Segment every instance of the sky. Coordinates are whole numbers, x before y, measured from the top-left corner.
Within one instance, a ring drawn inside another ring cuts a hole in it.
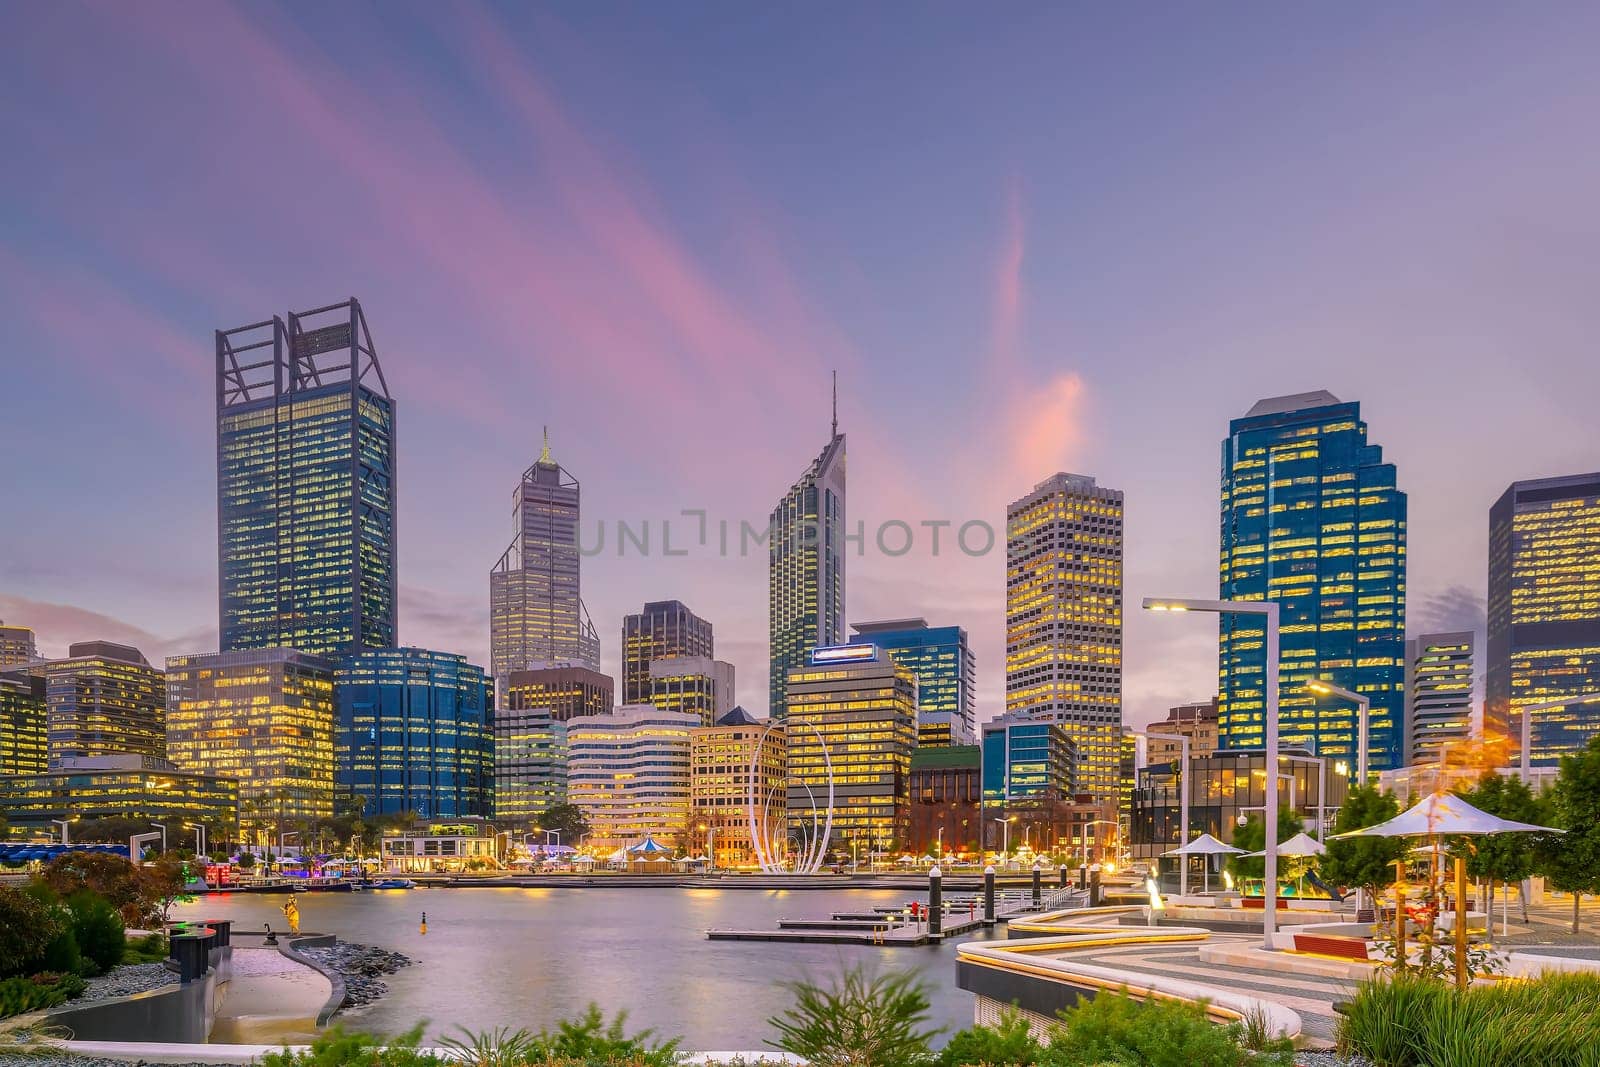
[[[1215,621],[1140,613],[1141,596],[1215,596],[1220,441],[1257,398],[1320,389],[1357,402],[1409,496],[1409,629],[1482,626],[1488,507],[1512,480],[1599,469],[1600,321],[1600,67],[1592,61],[1600,8],[1590,4],[1192,5],[945,4],[148,4],[12,3],[0,11],[0,619],[35,627],[47,655],[89,638],[131,641],[152,658],[216,648],[214,331],[358,296],[398,409],[400,639],[486,661],[488,572],[511,538],[511,492],[548,427],[553,454],[582,484],[586,541],[582,587],[615,675],[622,616],[649,600],[678,598],[711,621],[746,708],[766,712],[766,556],[738,546],[828,440],[830,371],[849,451],[849,512],[868,537],[847,563],[849,620],[912,616],[968,628],[977,657],[980,719],[1003,709],[1003,551],[967,556],[951,543],[963,522],[1003,529],[1005,504],[1060,469],[1126,492],[1125,717],[1137,725],[1216,690]],[[617,524],[651,528],[650,552],[617,547]]]

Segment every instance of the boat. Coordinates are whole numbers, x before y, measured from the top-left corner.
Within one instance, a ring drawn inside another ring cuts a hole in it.
[[[416,882],[403,878],[386,878],[371,883],[370,888],[374,890],[395,889],[412,889],[416,887]]]

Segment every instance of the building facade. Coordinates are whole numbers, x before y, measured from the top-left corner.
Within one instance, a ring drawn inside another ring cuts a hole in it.
[[[491,818],[495,777],[493,692],[481,668],[454,654],[408,647],[364,652],[341,661],[334,673],[335,724],[335,793],[360,804],[364,816],[410,812],[431,819]]]
[[[981,789],[981,745],[945,745],[924,748],[919,744],[910,761],[911,827],[907,850],[918,855],[926,854],[941,858],[946,855],[967,855],[977,850],[982,818]]]
[[[1153,764],[1172,762],[1181,758],[1183,743],[1170,738],[1182,736],[1188,738],[1190,758],[1196,758],[1213,754],[1219,746],[1219,723],[1220,715],[1217,697],[1207,701],[1184,704],[1170,708],[1167,718],[1151,723],[1146,736],[1146,763]]]
[[[291,649],[275,648],[168,657],[166,692],[169,759],[181,769],[235,779],[238,783],[241,831],[247,840],[278,844],[271,837],[284,819],[331,818],[334,814],[334,666],[331,661]]]
[[[1319,699],[1306,684],[1322,679],[1370,698],[1370,766],[1377,772],[1403,763],[1406,495],[1397,489],[1395,465],[1384,462],[1381,447],[1370,443],[1358,403],[1344,403],[1325,391],[1262,400],[1230,425],[1230,436],[1222,443],[1220,600],[1276,601],[1280,612],[1279,726],[1281,742],[1357,764],[1357,712],[1348,702]],[[1219,616],[1219,731],[1224,749],[1258,748],[1264,744],[1266,654],[1263,615]]]
[[[698,716],[704,726],[709,726],[733,710],[735,667],[730,663],[705,657],[674,657],[655,660],[649,665],[650,688],[645,702],[663,710],[684,712]]]
[[[652,694],[651,664],[655,661],[683,657],[711,659],[714,655],[714,635],[711,623],[695,614],[679,600],[647,602],[641,612],[624,616],[622,632],[622,702],[627,703],[650,703]],[[718,714],[726,714],[732,703]]]
[[[1073,780],[1074,756],[1070,734],[1058,723],[1008,712],[984,724],[982,735],[983,798],[986,805],[1004,806],[1013,803],[1027,803],[1070,799],[1076,791]]]
[[[58,768],[10,777],[0,775],[0,815],[10,826],[35,830],[47,829],[53,820],[72,819],[128,818],[157,821],[201,823],[217,846],[237,839],[238,783],[229,778],[179,769],[163,758],[134,755],[63,758]]]
[[[909,668],[917,679],[919,719],[935,727],[930,730],[919,729],[919,744],[937,743],[967,745],[977,738],[975,658],[968,644],[966,631],[960,626],[930,627],[925,619],[915,618],[854,624],[852,643],[870,642],[890,652],[897,662]]]
[[[28,663],[38,658],[35,635],[31,628],[19,626],[7,626],[0,619],[0,668]]]
[[[511,672],[561,664],[599,669],[599,638],[581,596],[581,555],[579,544],[581,484],[552,458],[547,437],[539,459],[524,471],[512,497],[514,537],[490,575],[491,672],[498,678]]]
[[[1442,748],[1467,743],[1473,736],[1474,633],[1460,632],[1424,634],[1407,641],[1405,656],[1405,747],[1407,765],[1440,761]]]
[[[764,834],[768,855],[781,857],[785,853],[787,751],[783,724],[753,718],[741,708],[733,708],[710,726],[691,730],[691,776],[692,822],[697,842],[717,868],[753,867],[757,864],[749,798],[753,795],[755,834]]]
[[[48,767],[49,745],[46,680],[43,671],[16,669],[11,671],[0,670],[0,779],[12,776],[44,773]]]
[[[499,710],[495,715],[494,745],[495,818],[504,823],[519,826],[531,826],[547,809],[568,802],[568,745],[566,720],[556,719],[547,709],[527,708],[516,711]]]
[[[786,681],[789,772],[787,806],[791,835],[807,835],[825,826],[831,770],[834,797],[831,848],[846,850],[856,844],[863,853],[904,845],[910,830],[910,758],[916,746],[916,684],[911,672],[874,644],[858,644],[814,649],[808,665],[791,670]]]
[[[395,411],[359,301],[351,301],[216,333],[220,649],[224,652],[285,646],[321,656],[397,644]]]
[[[110,642],[95,641],[72,644],[67,659],[52,661],[45,667],[50,765],[58,767],[63,759],[123,755],[163,758],[167,755],[165,688],[162,672],[151,666],[138,649]]]
[[[612,678],[589,667],[565,666],[514,671],[500,678],[500,707],[513,715],[523,712],[546,712],[557,721],[566,722],[583,716],[609,714],[614,707]]]
[[[1600,692],[1600,472],[1512,483],[1490,510],[1487,650],[1484,734],[1507,737],[1514,752],[1520,745],[1523,705]],[[1600,703],[1535,711],[1531,725],[1531,760],[1536,766],[1555,765],[1561,755],[1575,752],[1600,730]]]
[[[769,519],[769,706],[771,714],[781,716],[787,709],[785,690],[790,670],[804,666],[813,648],[843,644],[845,629],[845,591],[846,442],[835,421],[829,443],[774,508]]]
[[[701,725],[696,716],[661,711],[649,705],[621,705],[612,714],[575,719],[568,723],[568,800],[582,810],[590,826],[589,843],[597,857],[653,838],[660,844],[680,851],[689,844],[691,797],[691,731]]]
[[[1006,711],[1060,724],[1072,739],[1075,753],[1075,788],[1099,799],[1118,795],[1119,763],[1122,732],[1123,493],[1096,485],[1092,477],[1059,473],[1037,484],[1031,493],[1012,503],[1007,511]]]

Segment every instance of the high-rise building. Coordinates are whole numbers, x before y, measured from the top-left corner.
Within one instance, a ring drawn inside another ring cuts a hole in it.
[[[1305,687],[1319,678],[1369,697],[1371,704],[1369,765],[1377,772],[1403,763],[1406,495],[1397,489],[1395,465],[1384,462],[1381,447],[1369,442],[1359,403],[1346,403],[1324,391],[1261,400],[1230,425],[1230,437],[1222,444],[1221,493],[1220,599],[1277,602],[1280,622],[1279,733],[1282,743],[1357,765],[1357,713],[1349,702],[1322,699]],[[1219,731],[1223,749],[1261,748],[1264,744],[1266,654],[1263,615],[1219,616]]]
[[[934,743],[965,745],[976,739],[976,705],[975,662],[964,628],[957,626],[930,627],[925,619],[915,618],[854,624],[852,641],[875,643],[912,671],[918,683],[919,745]]]
[[[138,649],[104,640],[71,644],[68,658],[47,663],[46,674],[50,766],[57,767],[62,759],[119,755],[131,755],[164,758],[167,754],[165,689],[162,671],[151,666]]]
[[[862,850],[879,850],[906,843],[909,834],[910,758],[916,746],[916,684],[911,672],[874,644],[857,644],[814,649],[807,665],[790,670],[787,680],[788,713],[786,719],[789,768],[787,807],[790,830],[803,835],[824,826],[831,771],[834,799],[831,847],[846,848],[856,840]]]
[[[585,717],[568,722],[568,800],[582,810],[590,826],[589,842],[599,855],[642,843],[647,837],[673,850],[687,847],[691,801],[691,731],[701,724],[693,715],[660,711],[649,705],[622,705],[609,715]]]
[[[494,752],[495,816],[502,823],[522,826],[531,825],[547,810],[568,800],[568,752],[567,721],[555,718],[546,708],[528,708],[515,711],[496,711]]]
[[[1442,746],[1463,744],[1472,737],[1472,703],[1474,676],[1474,634],[1466,632],[1424,634],[1407,641],[1405,648],[1405,679],[1406,711],[1404,720],[1406,761],[1408,765],[1439,761]]]
[[[0,619],[0,668],[20,664],[26,664],[38,658],[34,631],[30,628],[19,626],[6,626]]]
[[[251,842],[275,845],[274,835],[284,820],[330,818],[334,813],[334,731],[333,664],[328,660],[291,649],[265,649],[168,657],[166,689],[169,758],[179,767],[238,780],[241,828]]]
[[[294,648],[313,655],[331,655],[397,645],[395,402],[390,396],[360,304],[352,298],[343,303],[271,319],[216,334],[220,648],[224,652],[273,647]]]
[[[714,657],[713,629],[710,622],[696,615],[679,600],[647,602],[641,612],[624,617],[622,635],[622,699],[624,703],[651,703],[652,686],[651,665],[653,661],[682,657]]]
[[[1600,692],[1600,472],[1512,483],[1490,511],[1485,736],[1509,736],[1513,750],[1520,745],[1523,705]],[[1590,703],[1534,712],[1531,727],[1531,763],[1536,766],[1555,765],[1561,755],[1575,752],[1600,730],[1600,704]]]
[[[48,768],[49,746],[46,682],[44,672],[15,669],[10,671],[0,670],[0,779],[12,776],[42,773]]]
[[[771,715],[783,715],[787,706],[785,688],[791,669],[805,666],[813,648],[843,644],[845,629],[845,593],[846,439],[837,429],[836,405],[830,442],[772,510],[769,521],[769,702]]]
[[[493,693],[481,668],[454,654],[408,647],[368,651],[345,659],[335,668],[335,792],[361,804],[365,816],[413,812],[424,818],[491,818],[495,775]]]
[[[710,726],[691,730],[691,835],[696,849],[705,849],[716,867],[728,868],[754,866],[757,862],[751,827],[749,797],[753,791],[756,834],[763,834],[769,855],[782,856],[786,850],[786,737],[781,723],[768,731],[769,722],[755,719],[741,708],[733,708]]]
[[[579,542],[580,484],[552,458],[547,436],[539,459],[524,472],[511,498],[515,536],[490,573],[491,670],[496,679],[513,671],[563,664],[599,669],[599,639],[581,596],[581,556]]]
[[[1070,734],[1061,724],[1017,713],[1007,713],[985,722],[982,733],[983,797],[987,806],[1069,799],[1076,791],[1073,782],[1074,756]]]
[[[513,718],[523,712],[547,712],[555,721],[564,722],[584,716],[609,714],[614,708],[612,678],[595,670],[573,665],[510,672],[501,679],[500,707]]]
[[[1180,741],[1168,739],[1175,736],[1187,737],[1189,741],[1189,755],[1191,759],[1209,756],[1217,750],[1219,743],[1219,721],[1220,715],[1217,698],[1213,696],[1210,700],[1179,705],[1170,708],[1167,718],[1151,724],[1146,739],[1146,763],[1159,764],[1180,760],[1183,746]]]
[[[734,666],[730,663],[705,657],[675,657],[651,661],[650,666],[650,688],[645,701],[663,710],[680,711],[696,715],[704,726],[709,726],[732,710],[734,697]]]
[[[1057,472],[1007,508],[1007,711],[1060,724],[1072,740],[1075,755],[1074,784],[1077,791],[1100,799],[1117,797],[1120,786],[1119,760],[1122,734],[1123,492],[1098,486],[1093,477]]]

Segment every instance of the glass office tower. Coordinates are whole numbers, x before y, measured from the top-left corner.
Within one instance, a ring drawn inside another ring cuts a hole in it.
[[[1221,448],[1220,599],[1276,601],[1280,607],[1280,735],[1282,743],[1356,764],[1357,716],[1350,703],[1319,698],[1305,687],[1318,678],[1366,695],[1371,700],[1370,765],[1375,772],[1403,765],[1406,534],[1406,495],[1397,489],[1395,465],[1383,461],[1382,448],[1369,442],[1359,403],[1344,403],[1325,391],[1262,400],[1230,425],[1230,435]],[[1219,733],[1224,749],[1250,749],[1264,746],[1265,646],[1262,616],[1222,614],[1219,625]]]
[[[288,646],[318,656],[397,644],[395,413],[359,302],[350,301],[217,333],[217,435],[220,645],[222,652]]]
[[[414,812],[425,818],[489,817],[493,814],[494,746],[492,691],[481,668],[454,654],[407,647],[370,651],[347,658],[334,670],[336,794],[363,802],[364,815]]]
[[[1072,779],[1073,751],[1069,734],[1058,723],[1036,720],[1013,712],[992,719],[984,725],[982,736],[982,786],[984,803],[989,806],[1070,798],[1074,791]]]
[[[1600,692],[1600,472],[1513,483],[1490,510],[1485,736],[1509,736],[1512,752],[1520,746],[1522,705]],[[1592,703],[1535,712],[1531,726],[1531,759],[1534,766],[1555,766],[1561,755],[1575,752],[1600,730],[1600,704]]]
[[[651,702],[652,686],[650,664],[656,660],[683,657],[715,657],[712,623],[695,614],[679,600],[646,603],[641,612],[624,616],[622,636],[622,704]]]
[[[960,626],[930,627],[925,619],[917,618],[854,624],[852,641],[875,644],[889,652],[897,663],[910,669],[918,682],[919,737],[938,736],[942,744],[967,745],[976,737],[975,657],[969,647],[966,631]]]
[[[42,671],[16,670],[0,671],[0,778],[45,772],[48,763],[47,701],[45,676]]]
[[[45,667],[50,767],[58,767],[63,759],[120,755],[133,755],[160,758],[167,756],[167,733],[165,687],[162,671],[150,665],[138,649],[110,642],[93,641],[72,644],[67,659],[52,661]]]

